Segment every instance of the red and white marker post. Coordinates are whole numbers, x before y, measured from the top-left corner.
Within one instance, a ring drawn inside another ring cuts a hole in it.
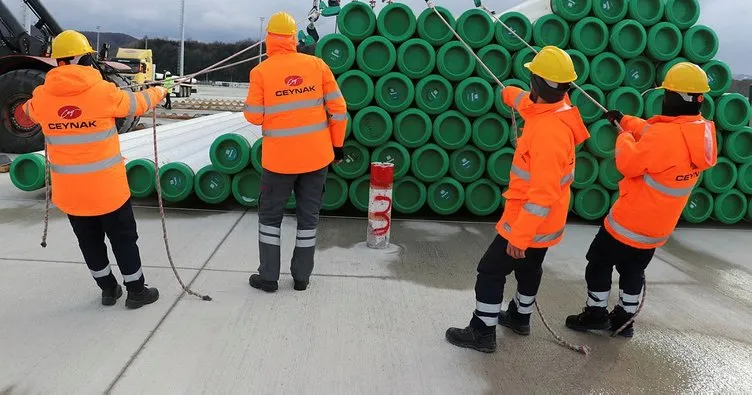
[[[370,186],[368,216],[367,247],[375,249],[385,249],[389,247],[391,223],[392,194],[394,175],[394,164],[390,163],[385,163],[376,162],[371,163],[370,174]]]

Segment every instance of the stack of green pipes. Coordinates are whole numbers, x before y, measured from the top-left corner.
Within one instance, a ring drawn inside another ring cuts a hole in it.
[[[501,101],[499,87],[430,8],[416,16],[409,6],[396,2],[383,7],[377,15],[367,3],[354,1],[344,6],[338,18],[338,33],[325,36],[317,43],[316,54],[330,66],[346,99],[351,120],[345,145],[345,162],[334,168],[331,184],[340,189],[349,188],[349,202],[360,211],[367,211],[369,162],[390,162],[395,164],[394,210],[405,215],[428,209],[440,215],[468,213],[475,216],[498,215],[504,200],[499,197],[507,184],[514,150],[511,144],[511,111]],[[680,61],[696,62],[707,72],[712,90],[705,96],[703,115],[716,123],[720,159],[715,167],[704,172],[682,215],[687,222],[699,223],[712,219],[729,225],[752,217],[752,134],[749,102],[743,95],[727,93],[733,80],[730,68],[715,58],[719,46],[716,32],[697,23],[701,11],[697,0],[550,0],[554,14],[545,15],[533,23],[523,14],[515,12],[504,13],[499,18],[537,49],[550,44],[567,50],[573,59],[579,75],[578,84],[605,107],[645,118],[660,114],[663,92],[657,89],[669,68]],[[617,130],[605,120],[600,109],[574,88],[570,93],[571,101],[579,108],[592,136],[577,152],[575,180],[572,187],[572,212],[588,221],[603,218],[618,195],[618,182],[622,178],[615,166],[614,149]],[[523,65],[534,57],[533,52],[481,9],[470,9],[456,18],[445,8],[435,7],[504,84],[529,89],[530,73]]]

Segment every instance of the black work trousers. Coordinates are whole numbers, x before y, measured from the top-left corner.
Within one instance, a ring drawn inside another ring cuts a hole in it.
[[[76,236],[85,261],[98,286],[103,289],[115,288],[118,282],[112,273],[105,242],[105,234],[109,240],[119,268],[123,276],[126,287],[129,291],[137,291],[144,288],[144,277],[142,273],[141,260],[137,243],[138,236],[135,218],[130,200],[117,210],[108,214],[97,216],[79,216],[67,215]]]
[[[588,262],[586,269],[586,278],[588,290],[587,305],[593,307],[608,307],[608,298],[612,283],[612,274],[614,266],[619,274],[619,282],[620,294],[619,303],[627,312],[634,313],[638,305],[645,277],[644,272],[655,254],[655,249],[639,249],[622,243],[609,234],[605,227],[601,226],[586,255]]]
[[[281,249],[281,224],[283,219],[285,207],[292,193],[295,193],[297,226],[296,241],[291,263],[291,269],[292,277],[297,281],[308,282],[313,270],[317,229],[328,170],[328,166],[319,170],[302,174],[282,174],[269,171],[264,169],[261,182],[261,192],[259,200],[259,235],[260,265],[258,269],[261,279],[269,281],[278,281],[280,273]]]
[[[548,248],[528,248],[525,253],[526,257],[522,259],[514,259],[506,253],[508,241],[498,234],[479,262],[477,269],[478,273],[475,287],[476,299],[476,309],[475,316],[482,320],[486,325],[495,325],[498,321],[498,314],[501,310],[503,296],[506,277],[514,271],[517,282],[517,293],[514,299],[518,312],[522,314],[531,314],[535,300],[541,282],[543,270],[542,266]]]

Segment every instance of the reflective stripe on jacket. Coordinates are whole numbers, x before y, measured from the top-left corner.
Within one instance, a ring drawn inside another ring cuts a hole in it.
[[[44,84],[35,90],[31,99],[24,106],[30,117],[41,126],[45,139],[49,159],[53,201],[63,213],[78,216],[94,216],[108,214],[120,208],[130,196],[116,125],[115,118],[131,118],[142,115],[161,101],[163,95],[156,87],[136,93],[122,90],[114,84],[103,80],[98,71],[93,68],[75,65],[67,65],[53,69],[48,73]]]
[[[503,100],[508,105],[513,105],[525,121],[525,131],[518,141],[511,168],[509,189],[503,194],[506,199],[505,209],[501,219],[497,225],[497,231],[514,246],[524,249],[549,247],[558,243],[563,236],[570,199],[570,186],[574,178],[574,173],[576,146],[590,137],[577,109],[571,106],[567,98],[559,102],[550,104],[538,104],[531,101],[527,92],[515,87],[508,87],[503,90]]]
[[[703,171],[715,165],[717,161],[716,133],[714,124],[698,115],[677,117],[657,116],[646,121],[635,117],[625,116],[621,123],[626,132],[619,135],[616,142],[616,166],[625,177],[619,184],[620,196],[605,219],[605,227],[612,236],[621,242],[636,248],[647,249],[660,247],[667,241],[674,229],[697,181]]]
[[[253,124],[262,125],[263,140],[262,151],[262,167],[273,172],[287,174],[300,174],[323,169],[334,160],[334,147],[343,147],[347,122],[346,104],[330,68],[320,58],[296,53],[296,38],[269,34],[267,38],[267,53],[269,58],[251,70],[249,91],[244,112],[246,119]]]

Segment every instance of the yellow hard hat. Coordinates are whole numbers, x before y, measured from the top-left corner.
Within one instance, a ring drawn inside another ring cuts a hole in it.
[[[268,33],[283,35],[296,35],[297,31],[296,23],[293,17],[289,14],[285,12],[279,12],[271,15],[267,29]]]
[[[687,62],[682,62],[675,65],[668,71],[660,88],[676,92],[694,94],[704,94],[711,90],[706,73],[700,66]]]
[[[66,30],[55,37],[52,42],[52,51],[51,58],[58,59],[69,58],[97,52],[91,47],[91,46],[87,38],[82,34],[76,31],[70,30]]]
[[[546,46],[536,55],[532,61],[523,65],[534,74],[547,80],[558,83],[570,83],[577,80],[578,77],[575,70],[574,64],[569,54],[560,48],[553,46]]]

